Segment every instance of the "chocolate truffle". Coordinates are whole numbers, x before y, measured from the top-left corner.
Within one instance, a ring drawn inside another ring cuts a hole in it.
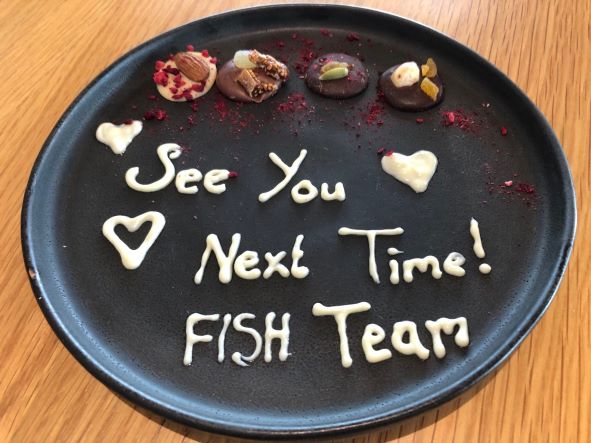
[[[305,82],[309,89],[318,94],[329,98],[342,99],[352,97],[359,94],[366,89],[368,82],[368,73],[365,67],[359,59],[342,53],[331,53],[322,56],[316,59],[309,65],[305,78]]]
[[[436,67],[431,59],[427,64],[420,67],[414,62],[408,62],[391,67],[382,74],[379,80],[379,86],[389,104],[395,108],[407,111],[422,111],[438,105],[442,101],[444,93],[444,87],[440,78],[437,74]],[[398,81],[398,86],[394,83]]]
[[[288,77],[288,70],[286,66],[270,56],[262,54],[255,50],[238,51],[236,55],[241,54],[240,60],[248,66],[241,68],[235,65],[236,57],[223,65],[217,74],[216,84],[221,93],[231,100],[242,102],[252,102],[259,103],[269,98],[275,94]]]

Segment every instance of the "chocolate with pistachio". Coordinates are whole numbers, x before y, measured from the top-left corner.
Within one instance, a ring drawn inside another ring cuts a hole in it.
[[[314,92],[320,95],[331,98],[342,99],[352,97],[359,94],[366,89],[368,82],[368,73],[362,62],[357,58],[341,53],[331,53],[319,57],[310,63],[305,76],[306,85]]]

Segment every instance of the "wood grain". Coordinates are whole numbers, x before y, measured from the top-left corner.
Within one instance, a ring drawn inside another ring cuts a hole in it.
[[[27,178],[38,151],[57,120],[83,87],[124,52],[161,32],[210,14],[261,2],[242,0],[188,2],[179,0],[132,2],[107,1],[91,2],[81,0],[33,2],[22,0],[0,1],[0,55],[3,60],[0,115],[0,203],[0,328],[0,440],[5,441],[151,441],[174,442],[190,440],[222,442],[226,439],[191,430],[141,410],[119,398],[86,372],[58,341],[35,303],[23,265],[20,244],[20,209]],[[405,1],[369,0],[349,2],[392,12],[426,23],[468,45],[498,66],[526,92],[549,119],[565,149],[575,180],[579,212],[578,239],[564,280],[556,298],[539,325],[504,366],[495,375],[445,406],[400,424],[344,441],[382,442],[392,440],[407,442],[591,441],[591,318],[590,287],[591,245],[585,237],[591,233],[590,209],[591,55],[591,3],[587,0],[529,0],[508,2],[491,0],[425,0]]]

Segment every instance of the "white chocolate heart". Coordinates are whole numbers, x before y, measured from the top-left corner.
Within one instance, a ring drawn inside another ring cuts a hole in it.
[[[438,162],[437,157],[432,153],[425,150],[421,150],[409,156],[398,153],[392,153],[384,156],[380,162],[384,171],[403,183],[411,187],[415,192],[420,193],[426,190],[431,179],[436,170]]]
[[[103,123],[96,129],[96,136],[97,140],[109,146],[115,154],[123,154],[128,146],[132,141],[142,130],[142,121],[135,120],[130,124],[115,125],[111,123]]]
[[[144,260],[146,254],[156,240],[163,229],[165,224],[165,217],[161,213],[154,211],[150,211],[133,218],[121,215],[113,216],[104,222],[102,230],[103,234],[113,245],[120,255],[124,267],[131,270],[138,268]],[[130,249],[120,238],[115,232],[115,227],[120,224],[126,227],[129,232],[136,232],[146,221],[150,221],[152,225],[142,244],[136,249]]]

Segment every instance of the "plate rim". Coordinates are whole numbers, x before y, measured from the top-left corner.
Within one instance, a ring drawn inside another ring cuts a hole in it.
[[[390,12],[368,7],[345,4],[320,4],[294,3],[290,4],[269,4],[228,10],[188,22],[155,36],[126,52],[105,68],[85,87],[77,95],[58,120],[42,146],[32,167],[24,194],[21,215],[21,245],[25,267],[36,300],[51,328],[66,348],[84,368],[103,384],[133,403],[167,418],[191,427],[212,433],[237,437],[265,439],[285,439],[331,437],[366,431],[392,424],[419,414],[441,405],[456,397],[483,380],[507,360],[540,320],[555,297],[565,272],[574,245],[577,223],[576,195],[572,176],[565,153],[549,122],[531,99],[503,72],[473,49],[428,25]],[[565,238],[561,256],[557,258],[558,270],[548,284],[549,290],[540,299],[541,304],[513,338],[482,363],[477,370],[441,391],[439,395],[409,407],[403,412],[396,414],[384,414],[366,419],[350,420],[339,425],[315,426],[304,428],[274,428],[255,426],[234,425],[229,421],[206,420],[184,414],[173,406],[153,398],[130,385],[107,369],[83,348],[63,324],[59,315],[46,296],[42,283],[35,278],[34,247],[28,235],[29,218],[32,211],[31,202],[38,171],[55,137],[85,95],[121,62],[156,41],[187,28],[197,26],[206,21],[231,17],[246,11],[255,12],[269,10],[303,9],[304,8],[319,11],[323,9],[349,10],[402,22],[432,33],[459,51],[467,53],[504,81],[506,86],[529,107],[535,120],[544,128],[549,145],[558,160],[566,197],[564,219],[565,231],[561,233]]]

